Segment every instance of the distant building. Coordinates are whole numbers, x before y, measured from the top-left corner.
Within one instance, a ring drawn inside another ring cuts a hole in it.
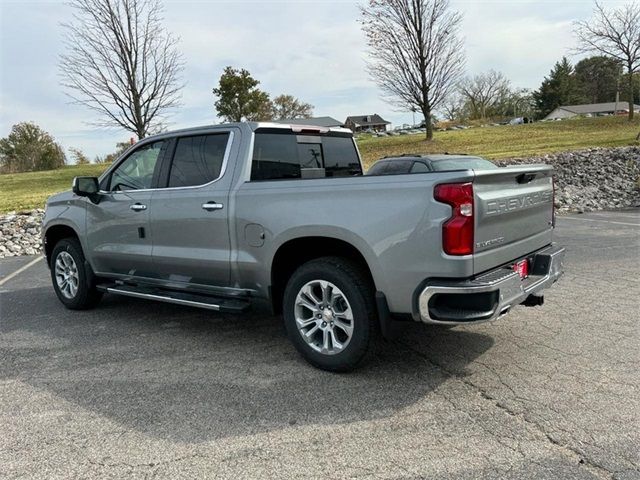
[[[288,124],[299,125],[316,126],[328,128],[333,127],[342,127],[343,123],[333,118],[328,116],[322,117],[302,118],[290,119],[276,120],[275,123]]]
[[[378,132],[381,131],[385,131],[388,124],[391,124],[377,114],[371,115],[348,116],[344,124],[346,128],[350,128],[354,132],[360,132],[370,130]]]
[[[628,106],[628,102],[621,101],[617,103],[617,111],[615,102],[592,104],[579,105],[561,106],[555,109],[545,117],[545,120],[569,118],[581,115],[591,115],[595,116],[600,115],[608,115],[627,114],[629,109]],[[640,112],[640,105],[634,105],[634,112]]]

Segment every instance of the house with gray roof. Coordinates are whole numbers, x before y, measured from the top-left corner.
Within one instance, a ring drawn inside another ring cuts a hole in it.
[[[327,116],[322,117],[302,118],[276,120],[275,123],[288,124],[299,125],[312,126],[316,126],[328,128],[335,127],[342,127],[343,123],[331,117]]]
[[[345,127],[349,128],[354,132],[359,132],[371,130],[377,132],[386,130],[386,126],[390,124],[390,122],[386,121],[376,113],[372,115],[367,115],[349,116],[344,123]]]
[[[610,115],[627,114],[629,110],[628,103],[620,101],[616,104],[615,102],[564,106],[560,106],[555,109],[544,118],[544,120],[559,119],[569,118],[581,115],[589,115],[593,116],[604,115]],[[634,112],[640,112],[640,105],[634,105]]]

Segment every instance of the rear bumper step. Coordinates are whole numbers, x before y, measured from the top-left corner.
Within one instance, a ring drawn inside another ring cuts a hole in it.
[[[250,305],[248,301],[209,296],[183,292],[171,291],[130,285],[116,284],[109,284],[107,285],[98,285],[97,289],[104,292],[144,299],[176,304],[200,308],[227,313],[241,313],[247,310]]]
[[[557,281],[564,272],[563,262],[565,251],[563,247],[552,245],[531,255],[531,274],[524,280],[520,278],[519,274],[508,267],[499,268],[478,276],[471,280],[461,281],[435,280],[428,282],[418,297],[419,318],[423,323],[438,324],[465,324],[493,320],[507,313],[511,307],[523,303],[528,306],[541,305],[543,300],[541,292]]]

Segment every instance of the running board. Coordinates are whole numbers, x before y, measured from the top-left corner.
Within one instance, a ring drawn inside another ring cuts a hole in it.
[[[97,289],[104,292],[136,298],[151,300],[200,308],[227,313],[241,313],[247,310],[250,305],[248,301],[242,300],[208,296],[204,295],[140,287],[128,285],[109,284],[107,285],[97,285]]]

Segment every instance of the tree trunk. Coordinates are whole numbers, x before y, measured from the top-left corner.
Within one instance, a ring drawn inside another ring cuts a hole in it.
[[[640,141],[640,132],[639,132],[636,138],[637,141]]]
[[[426,140],[430,142],[433,138],[433,129],[431,112],[430,111],[426,111],[422,113],[424,114],[424,116],[426,132]]]
[[[628,118],[630,121],[633,120],[634,116],[634,97],[633,92],[634,94],[633,86],[634,88],[633,76],[633,72],[632,68],[629,68],[629,109]]]

